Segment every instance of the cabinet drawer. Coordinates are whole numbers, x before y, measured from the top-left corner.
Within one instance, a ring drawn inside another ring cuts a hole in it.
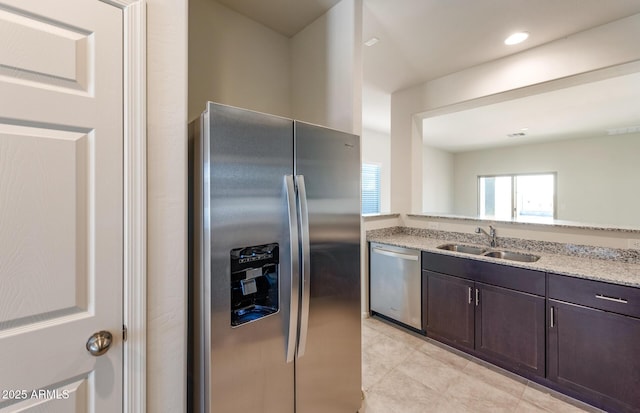
[[[422,269],[425,270],[451,275],[467,279],[473,279],[475,261],[470,259],[466,259],[453,256],[422,251]]]
[[[549,274],[548,283],[548,298],[560,300],[599,309],[640,318],[640,289],[638,288],[613,284],[597,281],[577,278],[555,274]]]

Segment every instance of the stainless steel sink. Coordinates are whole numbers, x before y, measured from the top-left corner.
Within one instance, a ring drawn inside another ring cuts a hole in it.
[[[509,251],[493,250],[489,250],[486,248],[460,244],[444,244],[437,247],[438,249],[463,253],[475,255],[482,255],[488,257],[521,262],[533,262],[537,261],[541,258],[536,255]]]
[[[485,253],[482,255],[489,257],[497,258],[514,261],[525,262],[533,262],[538,261],[540,257],[536,255],[519,253],[515,252],[505,251],[490,251]]]
[[[465,245],[455,244],[446,244],[436,247],[439,249],[458,252],[477,255],[480,255],[487,251],[485,248],[478,247]]]

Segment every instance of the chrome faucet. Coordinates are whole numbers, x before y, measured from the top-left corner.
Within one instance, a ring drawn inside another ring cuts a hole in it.
[[[489,233],[488,233],[483,229],[481,227],[477,227],[475,231],[475,233],[479,234],[482,233],[486,234],[489,238],[491,247],[495,247],[497,246],[496,237],[496,229],[492,226],[490,224],[489,229],[490,227]]]

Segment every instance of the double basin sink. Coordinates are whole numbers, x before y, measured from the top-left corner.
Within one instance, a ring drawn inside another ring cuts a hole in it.
[[[507,251],[488,249],[480,247],[458,244],[445,244],[437,247],[439,249],[475,255],[481,255],[487,257],[502,259],[511,261],[526,262],[536,262],[540,257],[536,255]]]

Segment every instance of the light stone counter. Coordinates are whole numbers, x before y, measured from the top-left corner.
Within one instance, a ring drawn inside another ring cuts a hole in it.
[[[543,251],[549,247],[538,250],[534,248],[520,249],[509,246],[500,245],[494,249],[501,250],[517,251],[523,253],[539,255],[540,259],[536,262],[526,263],[437,249],[437,246],[448,243],[455,243],[480,246],[490,248],[480,243],[468,242],[461,240],[457,233],[451,233],[451,239],[447,239],[443,234],[437,234],[439,237],[429,237],[399,232],[395,229],[373,231],[367,232],[367,241],[421,250],[446,255],[452,255],[474,260],[491,262],[499,264],[531,269],[581,278],[608,282],[636,287],[640,287],[640,264],[636,262],[626,262],[609,256],[617,254],[616,250],[595,251],[605,255],[609,259],[598,259],[585,256],[573,256]],[[564,249],[573,252],[581,246],[566,245]]]

